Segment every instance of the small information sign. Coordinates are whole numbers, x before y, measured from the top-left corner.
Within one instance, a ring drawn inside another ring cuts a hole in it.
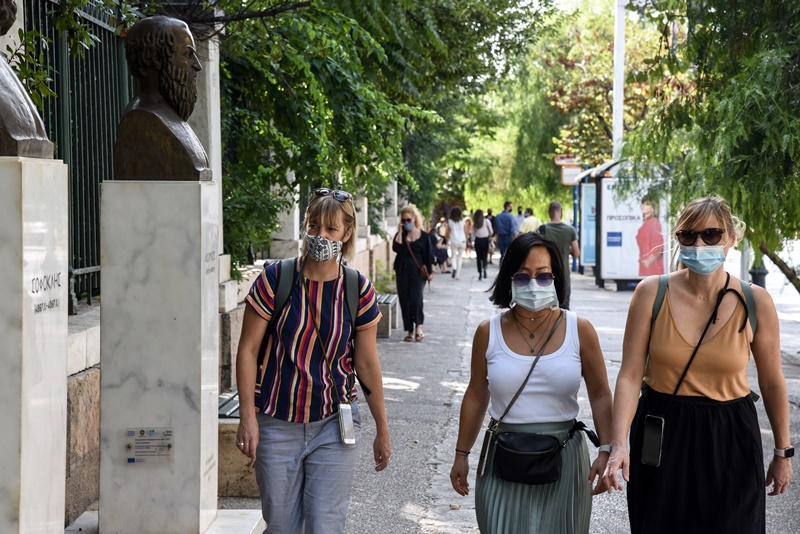
[[[148,464],[173,463],[174,459],[174,432],[172,427],[146,428],[126,428],[126,441],[127,463]]]

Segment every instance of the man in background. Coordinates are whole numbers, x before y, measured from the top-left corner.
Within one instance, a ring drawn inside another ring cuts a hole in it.
[[[492,222],[496,235],[501,254],[500,263],[502,265],[503,258],[507,248],[518,232],[517,226],[514,217],[511,212],[513,208],[511,201],[504,202],[504,210],[494,218]]]
[[[571,289],[570,279],[571,265],[569,257],[570,253],[575,259],[579,259],[580,255],[577,239],[577,234],[574,228],[561,220],[562,216],[562,205],[557,201],[552,201],[549,206],[548,212],[550,217],[550,222],[541,226],[539,230],[541,234],[555,242],[561,255],[564,269],[564,298],[559,307],[565,309],[569,309],[569,305]]]
[[[532,208],[525,208],[525,218],[519,229],[520,234],[538,230],[542,223],[540,219],[534,216]]]

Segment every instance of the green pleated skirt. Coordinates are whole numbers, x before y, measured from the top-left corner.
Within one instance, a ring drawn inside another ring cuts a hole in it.
[[[588,449],[582,432],[577,432],[562,451],[562,473],[559,481],[551,484],[537,486],[503,481],[494,474],[492,457],[488,458],[484,476],[477,477],[475,494],[476,502],[476,514],[480,532],[484,534],[588,534],[591,511],[591,487],[588,483],[590,465]],[[555,423],[515,424],[501,424],[499,431],[532,432],[552,435],[563,441],[575,421]]]

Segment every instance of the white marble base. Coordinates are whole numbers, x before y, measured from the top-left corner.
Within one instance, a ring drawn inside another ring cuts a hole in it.
[[[0,533],[54,533],[63,530],[65,499],[67,329],[68,267],[68,186],[67,167],[61,161],[10,157],[0,157],[0,241],[3,247],[0,259],[0,400]]]
[[[219,372],[218,272],[218,210],[213,182],[144,182],[122,181],[103,183],[101,209],[102,309],[101,322],[101,421],[99,518],[101,531],[112,533],[204,533],[215,518],[217,507],[217,412]],[[131,448],[127,429],[145,430],[145,437],[150,429],[172,429],[172,447],[157,451],[157,456],[140,461],[143,455]]]
[[[218,515],[205,534],[261,534],[266,526],[262,519],[260,510],[218,510]],[[64,530],[64,534],[99,534],[98,512],[88,511],[82,514],[75,522]]]

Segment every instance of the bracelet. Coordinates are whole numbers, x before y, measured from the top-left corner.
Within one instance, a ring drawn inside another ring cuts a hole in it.
[[[461,450],[457,448],[454,450],[458,453],[462,453],[464,456],[468,456],[470,453],[470,451]]]
[[[605,445],[600,445],[598,449],[600,453],[601,452],[606,452],[610,454],[612,450],[612,445],[610,444],[603,444]]]

